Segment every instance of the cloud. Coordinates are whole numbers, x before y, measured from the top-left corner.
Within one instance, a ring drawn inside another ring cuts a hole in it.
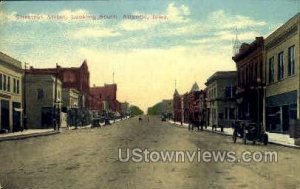
[[[224,12],[226,11],[222,10],[217,10],[219,11],[215,11],[209,14],[208,17],[207,23],[208,23],[216,28],[221,29],[235,29],[233,28],[243,29],[248,27],[265,26],[267,23],[264,21],[260,20],[256,20],[246,16],[238,15],[231,15]]]
[[[163,23],[169,22],[170,23],[176,24],[189,22],[191,20],[187,17],[191,14],[189,7],[185,5],[176,6],[174,3],[169,3],[165,11],[158,15],[164,16],[168,19],[159,19],[157,20],[152,18],[153,15],[141,12],[136,11],[131,14],[131,15],[135,16],[139,16],[143,18],[141,19],[125,19],[120,22],[119,27],[121,29],[126,31],[130,31],[147,30],[155,27]]]
[[[189,21],[188,17],[191,13],[189,7],[184,5],[179,6],[175,6],[175,4],[174,3],[170,3],[167,8],[166,10],[166,14],[168,18],[171,22],[179,23],[183,22],[187,22]]]
[[[95,38],[99,38],[112,37],[119,36],[120,34],[120,33],[112,29],[107,28],[103,27],[88,27],[86,28],[82,28],[78,30],[70,32],[69,36],[71,37],[69,38],[78,39]]]
[[[152,19],[152,15],[138,12],[135,12],[130,15],[141,17],[141,19],[124,19],[120,22],[119,27],[121,30],[130,31],[146,30],[150,28],[152,28],[156,26],[161,23],[160,21]]]
[[[90,15],[89,11],[85,10],[86,9],[81,9],[73,10],[65,9],[67,10],[63,10],[57,13],[57,15],[67,17],[65,18],[71,19],[72,17],[81,16],[86,16]]]
[[[17,12],[13,11],[14,12],[10,12],[0,11],[0,24],[2,24],[10,21],[14,21],[16,20],[16,16]]]

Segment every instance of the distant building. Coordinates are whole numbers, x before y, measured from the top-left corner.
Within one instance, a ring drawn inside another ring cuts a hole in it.
[[[265,100],[266,110],[265,114],[266,118],[266,127],[267,131],[285,133],[290,133],[291,136],[294,137],[295,124],[293,124],[297,119],[299,120],[300,116],[299,93],[300,95],[299,74],[300,60],[299,56],[300,32],[300,13],[299,13],[271,34],[265,39],[265,52],[266,74],[266,96]],[[295,126],[299,128],[299,124]]]
[[[206,91],[207,89],[207,108],[209,120],[209,125],[212,126],[214,125],[219,126],[221,125],[226,126],[231,126],[232,121],[236,120],[236,110],[235,99],[236,81],[236,77],[237,71],[219,71],[214,74],[209,78],[205,84],[207,86]]]
[[[182,98],[179,94],[176,88],[175,91],[173,95],[173,113],[174,121],[179,122],[183,122],[183,107]]]
[[[62,108],[66,110],[68,110],[72,108],[77,108],[79,107],[80,97],[80,92],[78,90],[71,88],[63,88],[62,91]]]
[[[165,115],[169,119],[173,118],[173,99],[169,100],[165,100],[167,99],[163,100],[162,99],[161,110],[161,114]]]
[[[189,115],[188,116],[189,122],[193,122],[195,124],[199,124],[200,122],[200,92],[201,94],[199,87],[197,83],[195,82],[192,87],[189,93],[188,94],[188,110]]]
[[[90,75],[87,64],[87,61],[85,60],[80,67],[74,67],[64,68],[60,66],[58,66],[55,68],[35,68],[31,67],[30,69],[26,70],[26,75],[52,75],[53,77],[57,77],[62,83],[62,88],[67,89],[75,89],[79,91],[80,92],[79,105],[78,103],[79,108],[84,109],[88,108],[89,102],[89,85]]]
[[[186,123],[190,123],[190,116],[189,118],[190,113],[189,110],[190,112],[188,92],[187,92],[183,94],[182,97],[182,106],[183,122]]]
[[[23,101],[22,95],[23,91],[22,89],[23,77],[23,73],[22,66],[21,62],[1,52],[0,53],[0,129],[10,131],[10,132],[14,131],[18,131],[22,129],[22,110],[23,106],[22,99]]]
[[[207,126],[208,120],[207,105],[206,100],[207,102],[206,89],[202,90],[200,90],[199,99],[199,109],[200,123],[202,123],[202,124]]]
[[[62,84],[60,80],[55,78],[51,75],[39,75],[33,74],[35,75],[26,75],[25,83],[26,93],[25,92],[26,98],[27,126],[28,128],[33,129],[52,128],[54,118],[58,122],[60,121],[60,117],[62,102]]]
[[[265,84],[264,71],[265,71],[263,62],[264,62],[263,52],[264,48],[264,41],[263,37],[257,37],[251,44],[243,43],[240,48],[238,53],[232,58],[235,61],[237,69],[237,92],[236,90],[237,114],[238,112],[237,118],[241,120],[249,120],[256,123],[263,123],[263,108],[264,88]]]
[[[119,102],[117,100],[117,84],[105,84],[104,86],[96,87],[98,86],[91,87],[90,90],[91,99],[90,104],[90,109],[94,111],[101,111],[99,112],[105,111],[109,111],[116,112],[120,111],[121,107]]]

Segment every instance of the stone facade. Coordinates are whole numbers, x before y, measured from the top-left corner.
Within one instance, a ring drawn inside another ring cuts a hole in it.
[[[70,88],[63,88],[62,91],[62,107],[67,110],[73,108],[78,108],[79,106],[79,102],[80,94],[78,90]]]
[[[217,72],[210,77],[205,84],[206,84],[207,88],[206,87],[207,95],[207,111],[209,119],[208,122],[210,126],[216,125],[217,126],[231,126],[231,124],[236,118],[236,107],[235,100],[236,80],[237,80],[236,76],[237,72],[235,71],[221,71]]]
[[[264,115],[266,119],[265,123],[267,131],[275,132],[288,133],[295,130],[289,127],[294,126],[299,127],[299,125],[292,124],[300,117],[299,94],[300,85],[299,78],[300,59],[299,55],[300,33],[299,29],[300,27],[300,15],[299,13],[271,34],[265,39],[265,55],[266,77],[266,88],[265,103],[266,109]],[[294,136],[293,132],[290,136]]]
[[[26,94],[25,92],[26,98],[27,126],[27,127],[31,129],[52,128],[53,124],[54,115],[60,115],[61,108],[62,102],[62,84],[60,80],[55,78],[51,75],[39,75],[33,74],[35,75],[26,75],[25,82]],[[55,94],[56,91],[56,96]]]
[[[14,131],[18,131],[23,129],[22,118],[23,100],[22,96],[23,90],[22,91],[23,83],[23,73],[22,66],[21,62],[1,52],[0,53],[0,129],[10,131],[10,132]]]

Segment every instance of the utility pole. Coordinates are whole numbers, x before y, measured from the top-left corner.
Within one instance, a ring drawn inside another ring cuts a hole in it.
[[[26,74],[28,62],[27,64],[25,61],[24,66],[24,71],[23,86],[23,90],[24,88],[23,95],[23,99],[24,97],[23,102],[23,129],[27,129],[27,118],[26,103]]]
[[[58,120],[57,111],[57,85],[58,69],[58,63],[56,63],[56,67],[55,78],[55,89],[54,100],[53,115],[53,124],[54,130],[57,130],[58,123],[57,118]]]
[[[115,82],[114,78],[115,74],[113,71],[113,73],[113,85]]]

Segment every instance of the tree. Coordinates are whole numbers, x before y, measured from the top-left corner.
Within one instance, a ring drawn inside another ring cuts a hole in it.
[[[148,108],[148,114],[151,115],[161,115],[162,111],[162,103],[160,102],[158,103],[153,106]]]
[[[134,116],[141,115],[145,113],[137,106],[133,105],[132,105],[131,104],[130,109],[131,115]]]

